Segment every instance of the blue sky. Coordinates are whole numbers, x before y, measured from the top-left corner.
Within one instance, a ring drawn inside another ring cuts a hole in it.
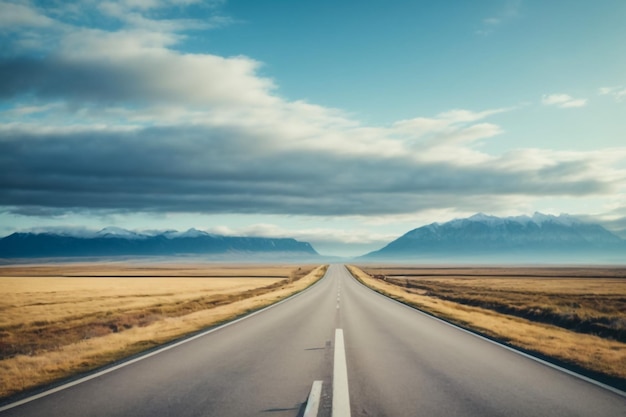
[[[196,1],[192,0],[44,1],[17,0],[0,2],[0,236],[19,230],[119,227],[138,230],[198,228],[216,233],[294,237],[311,242],[322,254],[356,255],[375,249],[416,226],[482,212],[495,215],[568,213],[601,222],[614,231],[626,230],[626,3],[620,0],[590,1],[345,1]]]

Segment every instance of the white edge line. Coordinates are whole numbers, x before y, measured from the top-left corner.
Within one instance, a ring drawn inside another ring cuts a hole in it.
[[[357,280],[346,267],[348,273],[358,284],[384,298],[427,317],[447,325],[488,342],[535,361],[539,363],[577,378],[614,393],[622,397],[626,398],[626,392],[612,386],[603,383],[594,379],[565,368],[517,349],[481,335],[468,329],[466,329],[414,307],[399,301],[380,293]]]
[[[282,300],[234,320],[223,324],[179,341],[141,355],[137,357],[123,362],[117,365],[101,370],[89,375],[42,392],[5,405],[0,408],[0,413],[25,404],[88,381],[130,365],[158,354],[203,337],[207,335],[262,313],[281,304],[291,300],[303,294],[317,285],[326,278],[326,273],[323,277],[307,288]]]
[[[350,407],[348,381],[344,339],[342,329],[336,329],[335,336],[334,362],[333,383],[332,417],[350,417],[351,412]]]
[[[307,401],[307,405],[304,412],[303,417],[317,417],[320,401],[323,381],[319,380],[314,381]]]

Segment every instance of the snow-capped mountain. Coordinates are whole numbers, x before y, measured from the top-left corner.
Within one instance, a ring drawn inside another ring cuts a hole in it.
[[[501,257],[507,255],[522,255],[526,258],[536,255],[542,258],[553,256],[563,260],[565,255],[579,256],[605,253],[614,256],[626,253],[626,245],[624,240],[599,225],[583,222],[570,215],[555,216],[536,213],[532,216],[498,217],[479,213],[468,218],[457,219],[444,223],[434,223],[412,230],[379,250],[365,255],[366,258],[406,258],[460,256],[465,257],[493,255]]]
[[[81,230],[77,232],[56,230],[52,232],[41,231],[33,233],[14,233],[0,240],[0,258],[49,257],[100,256],[140,255],[145,256],[164,256],[184,254],[201,255],[205,254],[262,253],[268,252],[313,255],[318,254],[309,243],[287,238],[243,237],[214,235],[195,229],[190,229],[185,232],[172,231],[150,232],[141,233],[113,227],[108,227],[96,232]]]
[[[106,227],[95,233],[92,237],[110,238],[133,239],[144,239],[149,236],[117,227]]]

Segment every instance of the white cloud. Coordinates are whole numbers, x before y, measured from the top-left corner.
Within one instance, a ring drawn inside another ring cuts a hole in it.
[[[218,226],[206,230],[211,233],[229,236],[243,236],[284,238],[291,237],[300,240],[312,242],[338,242],[348,244],[369,244],[375,242],[388,242],[398,236],[391,234],[381,234],[373,233],[369,230],[344,229],[335,227],[329,228],[322,228],[318,227],[310,228],[286,228],[275,224],[263,223],[255,224],[238,227]]]
[[[482,120],[493,115],[510,111],[515,108],[499,108],[497,109],[491,109],[478,112],[475,112],[462,109],[456,109],[441,113],[436,117],[455,123],[473,122],[477,121]]]
[[[0,2],[0,27],[5,28],[24,27],[22,26],[33,27],[49,27],[57,24],[54,20],[39,12],[35,9],[24,4],[20,4],[5,2]]]
[[[65,107],[62,102],[53,102],[43,105],[27,105],[21,106],[17,105],[12,108],[8,110],[0,111],[0,115],[2,113],[9,115],[9,117],[17,117],[36,114],[41,113],[54,111],[56,109],[60,109]]]
[[[472,124],[495,114],[511,111],[513,108],[503,108],[499,109],[492,109],[479,112],[475,112],[461,109],[456,109],[441,113],[433,118],[418,117],[418,118],[397,121],[391,126],[394,133],[414,138],[422,138],[437,135],[436,139],[440,139],[445,136],[454,141],[459,137],[469,137],[473,136],[468,132],[480,130],[481,125]],[[480,134],[475,135],[475,139],[492,136],[497,127],[490,124],[482,124],[483,128],[487,127],[489,132],[485,131],[485,137]],[[479,125],[479,129],[475,128]]]
[[[567,108],[579,107],[583,107],[586,105],[587,101],[586,99],[575,99],[564,103],[560,105],[560,107]]]
[[[622,102],[625,98],[626,100],[626,87],[620,86],[616,86],[618,87],[603,87],[599,89],[599,94],[602,95],[607,95],[612,96],[615,100],[617,102]]]
[[[547,94],[542,96],[542,103],[545,105],[550,105],[555,106],[561,108],[570,108],[583,107],[587,104],[587,99],[574,98],[567,94]]]
[[[442,162],[449,161],[461,165],[469,165],[486,162],[491,159],[489,155],[479,152],[475,148],[481,141],[500,134],[504,131],[497,124],[480,122],[493,115],[513,110],[513,108],[500,108],[477,112],[460,109],[456,109],[441,113],[433,118],[421,117],[399,121],[393,124],[391,129],[392,135],[403,139],[407,146],[414,154],[415,159],[423,162],[436,161]]]
[[[138,29],[148,31],[170,32],[169,33],[195,30],[210,29],[214,29],[232,24],[234,20],[226,16],[217,15],[211,16],[201,20],[196,19],[182,18],[155,19],[148,16],[146,12],[150,10],[170,6],[167,4],[161,4],[158,2],[149,2],[144,5],[136,5],[110,1],[98,4],[98,9],[106,16],[117,19],[126,24],[128,28]]]

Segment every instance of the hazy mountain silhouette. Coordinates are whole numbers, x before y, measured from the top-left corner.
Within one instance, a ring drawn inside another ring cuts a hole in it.
[[[5,258],[38,257],[112,256],[131,255],[154,256],[218,254],[239,253],[286,253],[310,255],[318,255],[309,243],[289,238],[237,237],[215,235],[193,229],[185,232],[168,231],[150,235],[138,233],[117,228],[106,228],[98,232],[83,233],[81,236],[64,233],[14,233],[0,240],[0,257]]]
[[[363,255],[367,259],[409,259],[430,258],[435,259],[456,258],[483,260],[495,259],[528,260],[544,260],[566,261],[571,258],[575,260],[592,261],[596,258],[614,259],[626,253],[626,241],[597,224],[586,223],[568,215],[553,216],[536,213],[532,216],[521,216],[501,218],[480,213],[468,218],[454,220],[444,223],[433,223],[410,231],[379,250]]]

